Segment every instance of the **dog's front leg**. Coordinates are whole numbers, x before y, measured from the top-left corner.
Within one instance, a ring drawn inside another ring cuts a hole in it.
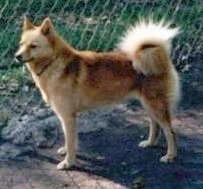
[[[57,169],[61,170],[70,168],[70,167],[74,165],[76,157],[76,139],[77,141],[76,133],[75,116],[72,114],[64,116],[62,116],[60,114],[59,118],[61,121],[62,126],[65,138],[65,146],[60,149],[65,153],[65,159],[62,161],[57,165]]]

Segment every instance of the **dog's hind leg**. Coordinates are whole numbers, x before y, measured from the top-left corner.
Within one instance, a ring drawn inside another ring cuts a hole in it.
[[[167,145],[167,151],[166,155],[161,158],[160,161],[163,162],[172,162],[177,155],[177,147],[175,134],[171,125],[171,117],[169,108],[166,103],[165,100],[161,99],[153,99],[146,101],[145,102],[145,108],[149,111],[151,116],[162,129],[166,139]]]
[[[151,146],[155,146],[157,143],[159,138],[160,132],[160,128],[157,123],[153,118],[151,118],[149,128],[149,135],[147,140],[142,141],[139,143],[139,147],[141,147],[145,148]]]
[[[175,133],[173,130],[172,126],[171,125],[171,120],[167,120],[165,119],[159,118],[159,120],[158,120],[162,129],[163,129],[164,135],[165,135],[168,148],[167,149],[167,154],[160,159],[160,161],[165,163],[172,162],[173,162],[173,161],[177,155],[177,145]]]

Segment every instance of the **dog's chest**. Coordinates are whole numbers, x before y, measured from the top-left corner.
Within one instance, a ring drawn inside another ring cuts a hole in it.
[[[43,99],[48,105],[49,103],[49,98],[47,84],[43,81],[42,81],[35,75],[33,75],[33,79],[36,85],[39,89]]]

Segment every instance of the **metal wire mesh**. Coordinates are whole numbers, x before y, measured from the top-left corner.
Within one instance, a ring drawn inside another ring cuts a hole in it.
[[[54,1],[46,0],[32,0],[28,1],[22,0],[1,0],[0,3],[0,89],[0,120],[6,121],[10,115],[16,114],[21,115],[25,112],[30,105],[39,106],[43,104],[39,95],[25,68],[14,62],[13,57],[18,45],[18,41],[20,36],[22,20],[25,14],[38,25],[44,17],[51,17],[58,32],[67,39],[69,43],[78,49],[101,51],[113,50],[123,32],[132,24],[136,22],[141,17],[145,18],[151,15],[157,20],[164,18],[173,22],[175,26],[177,25],[181,27],[182,33],[174,42],[172,55],[177,68],[181,73],[189,72],[192,66],[194,57],[202,57],[203,39],[203,23],[202,19],[203,13],[203,4],[202,0],[167,0],[163,1],[159,0],[71,0],[58,0]]]

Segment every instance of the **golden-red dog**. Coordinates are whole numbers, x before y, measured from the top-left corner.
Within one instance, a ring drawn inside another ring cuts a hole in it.
[[[32,75],[33,79],[47,104],[49,104],[57,115],[61,122],[65,137],[65,145],[58,150],[59,154],[65,155],[65,159],[57,165],[57,169],[65,169],[74,165],[76,157],[76,147],[77,141],[75,121],[76,113],[82,111],[99,106],[110,104],[129,98],[138,98],[151,117],[149,136],[147,140],[140,142],[139,147],[145,147],[155,145],[157,141],[157,132],[161,126],[165,135],[168,147],[166,155],[161,158],[161,162],[170,162],[177,156],[177,149],[175,139],[175,135],[171,126],[171,108],[176,104],[179,99],[179,81],[177,73],[171,61],[170,54],[170,41],[178,32],[178,28],[172,29],[168,25],[161,23],[156,24],[152,22],[141,22],[127,32],[118,46],[118,50],[114,52],[104,52],[98,53],[90,51],[78,51],[72,47],[63,39],[57,34],[49,18],[45,19],[40,26],[35,26],[25,17],[23,27],[23,31],[19,49],[16,53],[16,58],[26,64]]]

